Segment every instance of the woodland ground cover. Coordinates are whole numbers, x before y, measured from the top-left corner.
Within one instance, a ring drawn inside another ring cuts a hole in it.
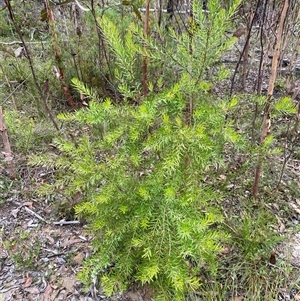
[[[299,204],[298,64],[297,60],[299,4],[294,1],[269,2],[259,3],[251,9],[246,3],[210,1],[206,11],[196,3],[183,15],[184,4],[168,2],[168,15],[147,3],[125,2],[104,7],[93,1],[85,1],[79,6],[71,1],[57,6],[45,1],[45,7],[36,8],[34,1],[17,6],[7,1],[7,8],[1,12],[6,22],[1,23],[2,50],[1,75],[4,118],[14,159],[9,161],[7,141],[3,139],[4,154],[1,181],[1,220],[2,224],[1,261],[2,297],[7,299],[50,300],[99,300],[107,298],[130,300],[238,300],[290,300],[299,298],[297,268],[288,259],[279,243],[297,231]],[[233,29],[242,21],[242,37]]]

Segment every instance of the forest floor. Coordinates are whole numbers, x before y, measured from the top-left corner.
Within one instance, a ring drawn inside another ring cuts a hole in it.
[[[94,287],[90,288],[87,293],[83,292],[82,287],[76,278],[77,273],[83,260],[91,253],[91,237],[86,233],[83,225],[74,220],[74,224],[63,221],[57,224],[52,212],[51,205],[45,200],[35,198],[30,190],[19,187],[14,187],[14,183],[7,180],[1,185],[11,185],[11,190],[6,191],[6,196],[2,194],[2,201],[0,213],[1,236],[0,241],[0,300],[41,300],[45,301],[56,300],[108,300],[103,294]],[[39,173],[39,178],[42,182],[44,174]]]
[[[3,174],[0,177],[1,198],[0,213],[1,234],[0,239],[0,301],[19,300],[36,300],[49,301],[56,300],[89,301],[104,300],[141,301],[149,299],[143,297],[143,291],[130,291],[122,295],[107,298],[96,285],[89,287],[86,292],[76,277],[76,273],[80,270],[83,260],[92,253],[91,244],[91,237],[88,233],[85,225],[77,221],[68,221],[60,218],[56,211],[55,205],[51,203],[51,199],[41,199],[35,195],[34,184],[31,188],[12,181]],[[289,218],[284,219],[279,215],[283,204],[279,205],[275,202],[270,205],[278,216],[277,232],[288,237],[276,248],[276,256],[278,261],[284,261],[294,269],[300,269],[300,234],[293,234],[287,235],[292,228],[291,224],[298,225],[300,218],[300,199],[288,197],[288,182],[284,194],[289,200],[286,205],[290,211]],[[287,280],[287,287],[278,288],[278,300],[300,300],[300,294],[296,288],[300,284],[296,278]],[[292,181],[298,185],[300,191],[300,160],[293,159],[287,166],[288,181]],[[30,177],[35,179],[36,184],[43,182],[47,176],[48,170],[33,168],[29,170],[30,175],[23,172],[23,180]],[[234,300],[244,300],[242,299],[230,299]]]

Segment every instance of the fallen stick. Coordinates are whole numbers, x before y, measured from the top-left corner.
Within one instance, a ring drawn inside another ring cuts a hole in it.
[[[52,223],[55,225],[62,225],[60,226],[65,225],[75,225],[80,224],[80,221],[76,221],[76,220],[71,221],[61,220],[62,221],[54,222]]]
[[[40,220],[46,223],[48,222],[42,217],[38,214],[33,211],[27,207],[25,206],[21,207],[24,208],[26,211]]]

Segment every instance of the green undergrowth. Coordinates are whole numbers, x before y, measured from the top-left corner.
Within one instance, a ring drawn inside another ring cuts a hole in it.
[[[16,270],[29,270],[38,269],[37,261],[39,257],[41,250],[41,245],[39,240],[35,237],[31,237],[32,233],[28,230],[24,230],[18,227],[16,227],[12,233],[8,236],[5,228],[1,229],[0,234],[4,239],[1,238],[1,244],[9,256],[9,258],[13,261],[16,266]]]
[[[251,196],[252,177],[258,153],[271,160],[283,151],[275,143],[276,137],[270,136],[262,147],[258,147],[261,119],[252,122],[251,110],[256,105],[262,110],[264,100],[256,96],[249,107],[243,105],[243,96],[222,99],[213,93],[213,88],[229,76],[229,71],[219,62],[221,57],[237,41],[225,35],[240,1],[232,1],[227,9],[222,8],[219,1],[209,1],[209,15],[205,14],[197,3],[193,4],[194,19],[189,21],[187,32],[179,34],[170,27],[167,32],[155,27],[155,34],[145,37],[140,24],[127,17],[125,23],[118,22],[118,12],[104,12],[97,20],[104,39],[110,72],[108,84],[115,97],[103,97],[98,75],[97,64],[87,58],[91,52],[79,53],[67,74],[67,78],[72,77],[72,92],[89,105],[74,112],[58,114],[61,137],[39,116],[48,114],[35,96],[32,82],[24,93],[36,101],[38,116],[12,111],[5,111],[5,118],[14,151],[29,155],[31,165],[51,169],[51,176],[39,188],[40,195],[50,196],[57,207],[57,216],[61,217],[63,207],[71,208],[69,218],[74,218],[73,213],[87,224],[87,231],[93,235],[93,253],[84,263],[78,276],[87,289],[93,283],[102,287],[107,295],[118,293],[136,285],[150,287],[154,300],[276,300],[279,288],[287,285],[286,280],[293,272],[285,262],[279,260],[275,266],[270,264],[270,256],[274,247],[283,239],[276,231],[277,218],[268,204],[273,201],[263,193],[260,200],[253,200]],[[271,113],[276,117],[294,111],[288,98],[277,101]],[[29,78],[29,69],[23,68],[23,61],[16,61],[15,68],[20,79]],[[147,96],[141,85],[143,58],[147,58]],[[46,63],[38,68],[41,82],[46,81],[51,65]],[[39,150],[39,146],[51,140],[51,147],[44,154]],[[90,62],[84,67],[75,68],[79,58]],[[52,76],[50,85],[59,86]],[[154,38],[159,35],[159,44]],[[102,66],[105,73],[108,66]],[[159,73],[158,66],[163,66]]]

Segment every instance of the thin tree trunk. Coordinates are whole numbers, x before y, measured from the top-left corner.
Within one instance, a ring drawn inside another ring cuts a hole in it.
[[[50,31],[52,35],[54,52],[55,59],[57,64],[57,68],[55,70],[56,75],[61,84],[62,90],[65,96],[66,102],[71,108],[73,108],[77,107],[77,105],[73,98],[72,94],[68,86],[65,81],[65,76],[64,67],[62,61],[60,49],[56,32],[55,31],[55,22],[53,12],[49,4],[49,0],[45,0],[45,4],[47,12],[47,16],[48,18]]]
[[[246,81],[249,70],[248,69],[248,60],[250,45],[250,40],[251,40],[250,38],[246,40],[245,46],[245,50],[243,56],[242,81],[242,87],[243,91],[245,91],[246,85]],[[254,17],[254,16],[251,12],[249,15],[249,19],[247,23],[247,32],[251,32],[252,28],[251,27],[252,21]]]
[[[272,103],[272,99],[277,73],[278,61],[279,59],[284,27],[288,9],[289,5],[289,0],[285,0],[281,14],[277,32],[276,39],[272,61],[271,73],[268,88],[268,93],[265,105],[262,126],[260,141],[261,149],[258,155],[258,159],[255,171],[253,187],[252,188],[252,194],[254,198],[257,198],[259,189],[259,184],[261,175],[263,159],[263,152],[262,148],[265,141],[267,137],[271,132],[271,124],[270,111]]]
[[[147,63],[148,65],[147,59],[146,50],[143,59],[143,91],[144,97],[147,97],[148,93],[148,76]],[[150,32],[149,28],[150,20],[150,0],[146,0],[146,10],[145,14],[144,33],[145,38],[146,40],[149,36]],[[146,49],[146,42],[144,45],[145,51]]]

